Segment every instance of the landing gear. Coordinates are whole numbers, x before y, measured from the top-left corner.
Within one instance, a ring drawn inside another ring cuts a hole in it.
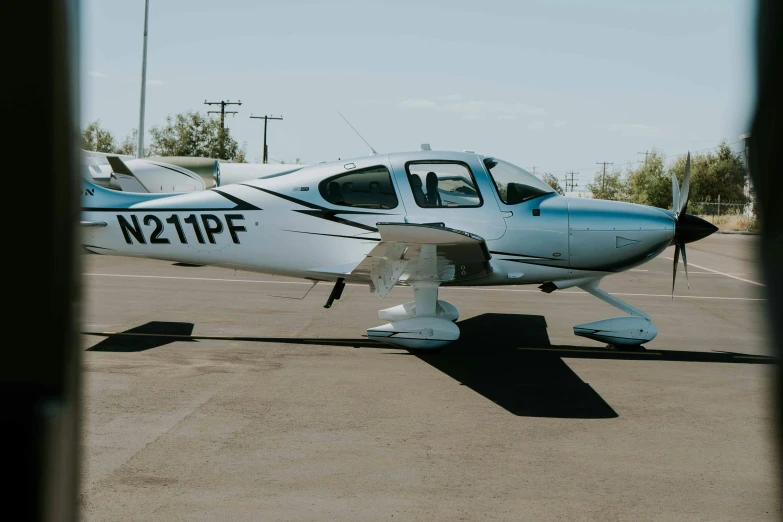
[[[654,339],[657,334],[657,329],[651,320],[650,316],[619,299],[598,288],[600,280],[594,280],[579,286],[582,290],[631,315],[606,319],[590,323],[574,326],[575,335],[589,338],[609,343],[607,348],[628,350],[636,348],[641,350],[641,345]]]
[[[450,303],[438,300],[438,282],[419,281],[411,284],[414,290],[414,301],[379,311],[379,317],[392,322],[367,330],[368,337],[401,347],[425,351],[440,349],[459,338],[459,329],[454,322],[459,316],[458,310]]]

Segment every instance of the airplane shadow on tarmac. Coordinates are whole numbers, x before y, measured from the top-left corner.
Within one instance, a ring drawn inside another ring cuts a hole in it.
[[[544,316],[531,315],[487,313],[459,321],[460,339],[439,353],[417,351],[409,353],[451,377],[515,415],[534,417],[597,419],[615,418],[619,415],[564,362],[563,358],[727,363],[744,364],[778,364],[778,358],[737,353],[653,349],[637,351],[613,350],[597,347],[551,345],[548,335]],[[205,336],[192,335],[194,324],[178,322],[151,322],[123,332],[81,332],[86,335],[105,336],[104,340],[91,347],[87,351],[120,352],[139,352],[177,342],[197,342],[201,340],[220,340],[299,345],[334,346],[391,350],[396,348],[364,338],[329,338]]]
[[[418,358],[446,374],[517,416],[596,419],[613,418],[619,416],[589,384],[585,383],[562,359],[556,352],[519,350],[519,348],[550,348],[551,344],[547,332],[546,320],[543,316],[487,313],[458,322],[461,338],[439,354],[415,353]]]
[[[87,351],[110,352],[140,352],[166,345],[171,343],[184,341],[191,342],[195,341],[191,336],[194,327],[194,323],[174,322],[163,322],[153,321],[126,331],[114,334],[107,334],[107,338],[87,349]],[[89,335],[99,335],[99,332],[90,332]]]

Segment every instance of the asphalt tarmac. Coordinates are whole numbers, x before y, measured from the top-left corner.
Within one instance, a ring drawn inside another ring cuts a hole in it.
[[[460,308],[461,340],[438,355],[419,355],[367,341],[365,328],[381,324],[377,310],[413,299],[411,289],[397,288],[382,301],[366,287],[349,286],[330,310],[323,307],[331,288],[298,280],[158,261],[90,255],[83,258],[84,420],[82,516],[86,520],[781,520],[781,506],[771,434],[771,381],[774,367],[766,343],[763,287],[755,265],[755,237],[717,234],[689,246],[690,290],[681,265],[674,301],[671,296],[672,248],[638,270],[606,278],[601,287],[650,314],[660,332],[644,352],[607,351],[600,343],[572,335],[574,325],[623,314],[579,289],[544,294],[535,287],[444,288],[439,295]]]

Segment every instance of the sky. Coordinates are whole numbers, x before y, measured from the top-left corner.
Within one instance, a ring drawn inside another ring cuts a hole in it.
[[[716,147],[723,139],[739,150],[739,136],[748,131],[753,100],[753,3],[746,0],[673,0],[426,1],[362,1],[150,0],[145,128],[163,124],[167,116],[186,111],[207,111],[204,101],[241,100],[237,115],[225,118],[233,136],[247,147],[249,161],[261,161],[263,122],[250,115],[283,115],[283,121],[270,121],[267,140],[270,160],[308,163],[368,155],[370,151],[337,114],[339,110],[379,153],[418,150],[426,142],[435,150],[470,150],[504,159],[538,173],[551,172],[561,179],[573,170],[582,189],[604,160],[624,169],[644,160],[643,152],[657,147],[672,160],[679,154]],[[82,0],[81,35],[82,126],[96,119],[120,139],[138,127],[144,0]]]

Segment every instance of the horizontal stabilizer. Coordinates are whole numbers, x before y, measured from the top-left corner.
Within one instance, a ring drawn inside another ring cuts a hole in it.
[[[108,160],[118,184],[123,192],[145,193],[149,193],[150,191],[133,173],[123,161],[123,160],[116,156],[107,156],[107,160]]]
[[[82,178],[82,209],[87,211],[91,210],[111,208],[128,208],[136,204],[172,196],[176,194],[166,193],[131,193],[108,189],[97,185],[87,178]]]

